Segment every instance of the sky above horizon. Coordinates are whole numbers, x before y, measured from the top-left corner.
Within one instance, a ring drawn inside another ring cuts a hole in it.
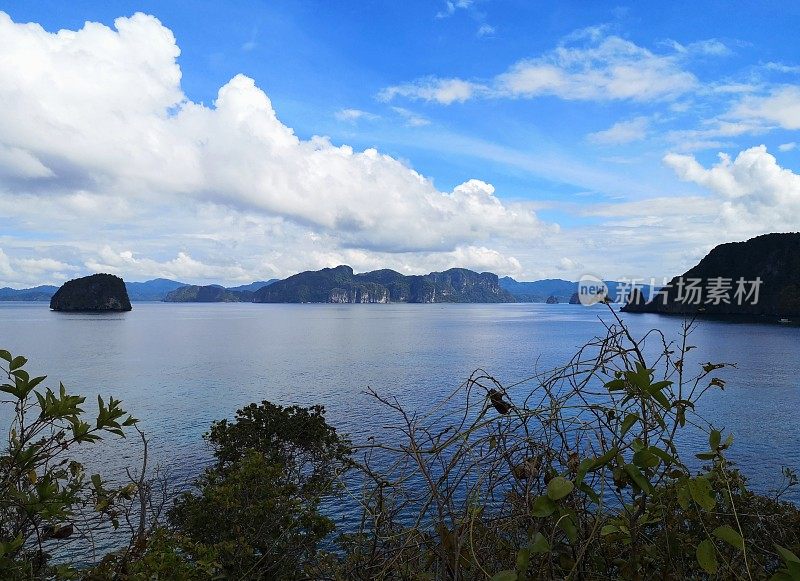
[[[690,268],[715,245],[767,233],[800,230],[800,3],[647,2],[612,5],[602,2],[529,2],[521,0],[453,0],[348,2],[274,1],[45,2],[0,2],[0,288],[53,284],[94,272],[111,272],[131,281],[161,277],[194,283],[242,284],[345,263],[360,272],[388,267],[410,275],[459,266],[528,280],[596,275],[606,279],[671,277]]]

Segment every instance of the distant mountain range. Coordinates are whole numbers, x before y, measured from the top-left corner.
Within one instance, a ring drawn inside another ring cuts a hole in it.
[[[630,304],[623,307],[623,312],[642,312],[693,315],[697,314],[766,316],[779,318],[800,317],[800,233],[774,233],[756,237],[744,242],[727,243],[717,246],[695,266],[679,277],[673,278],[660,295],[646,303],[641,297],[634,297]]]
[[[552,303],[569,303],[574,304],[578,303],[577,298],[578,287],[579,283],[560,279],[546,279],[530,282],[521,282],[509,277],[501,277],[499,281],[500,287],[512,294],[517,302]],[[623,287],[631,283],[619,281],[604,281],[608,290],[608,296],[613,300],[622,294]],[[652,289],[648,284],[640,287],[648,297]]]
[[[49,302],[52,297],[58,289],[58,287],[49,285],[43,285],[25,289],[13,289],[9,287],[0,288],[0,301],[40,301]]]
[[[135,302],[148,301],[164,301],[169,293],[183,287],[202,288],[216,288],[235,292],[247,291],[251,292],[278,280],[274,279],[266,281],[258,281],[248,284],[226,289],[218,285],[208,285],[208,287],[195,287],[187,283],[160,278],[141,282],[129,282],[125,283],[130,300]],[[25,289],[0,288],[0,301],[41,301],[48,302],[60,287],[49,285],[43,285]]]
[[[130,301],[203,302],[508,302],[568,303],[577,291],[578,283],[561,279],[547,279],[524,283],[509,277],[499,278],[491,273],[479,273],[465,269],[451,269],[446,272],[407,276],[389,269],[357,274],[347,265],[334,268],[303,272],[283,280],[271,279],[233,287],[224,287],[220,285],[193,285],[173,280],[160,278],[142,282],[125,282]],[[46,285],[25,289],[0,288],[0,301],[49,301],[58,287]],[[624,283],[606,281],[610,296],[616,296],[618,286]],[[271,287],[270,291],[261,291],[266,287]]]
[[[125,282],[128,294],[131,301],[162,301],[169,292],[186,285],[186,283],[179,282],[172,280],[160,278],[142,282]]]

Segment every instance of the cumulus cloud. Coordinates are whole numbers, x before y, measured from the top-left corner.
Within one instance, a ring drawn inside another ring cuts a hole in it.
[[[538,57],[521,60],[487,84],[455,78],[426,77],[411,82],[388,87],[379,93],[379,98],[386,101],[399,97],[432,101],[447,105],[481,96],[492,97],[531,98],[546,95],[553,95],[566,100],[617,100],[648,101],[674,98],[691,90],[698,85],[697,77],[682,68],[681,51],[664,54],[658,54],[617,36],[603,36],[602,29],[595,29],[571,36],[568,40],[588,41],[580,46],[564,44]]]
[[[454,253],[470,247],[483,248],[502,240],[535,240],[546,227],[527,206],[500,201],[491,185],[473,178],[447,192],[438,190],[430,180],[398,160],[373,149],[358,151],[320,136],[302,140],[278,118],[267,95],[249,78],[239,74],[220,88],[213,107],[191,101],[182,93],[176,38],[156,18],[142,14],[115,20],[114,29],[91,21],[78,31],[49,32],[35,24],[19,24],[0,12],[0,187],[0,206],[33,221],[36,207],[59,215],[53,224],[40,223],[39,228],[71,228],[70,222],[98,225],[109,242],[140,237],[151,217],[170,231],[181,221],[190,222],[203,207],[217,218],[207,220],[208,236],[219,238],[223,221],[244,216],[262,230],[279,227],[269,222],[276,219],[299,238],[307,231],[320,232],[334,248],[390,253]],[[153,275],[243,277],[241,270],[209,270],[188,251],[161,261],[137,255],[134,249],[84,257],[85,268],[147,271]],[[339,112],[345,120],[368,118],[368,113],[352,109]],[[458,101],[465,90],[456,83],[442,88]],[[186,235],[201,239],[204,233],[186,227]],[[406,116],[408,124],[422,124],[420,116]],[[112,220],[118,228],[102,227]]]
[[[61,283],[81,268],[61,261],[46,257],[18,257],[10,256],[0,247],[0,280],[3,284],[18,287],[29,287],[44,283]]]
[[[650,122],[648,118],[644,117],[637,117],[630,120],[618,122],[613,125],[608,129],[589,134],[588,139],[593,142],[601,144],[624,144],[636,141],[640,141],[646,137]]]
[[[779,145],[778,147],[779,151],[784,152],[792,151],[793,150],[797,147],[797,143],[795,142],[787,142],[789,143],[784,143]]]
[[[577,262],[567,257],[562,257],[559,261],[557,266],[559,270],[566,271],[573,271],[581,268],[584,266],[579,262]]]
[[[162,278],[175,279],[180,281],[188,279],[227,280],[246,280],[249,273],[239,265],[208,265],[193,258],[185,252],[178,252],[177,256],[173,259],[160,262],[149,258],[135,256],[134,252],[129,250],[121,251],[115,251],[109,246],[104,246],[98,253],[97,257],[88,259],[85,266],[91,271],[121,274],[153,276]]]
[[[763,144],[740,152],[735,159],[723,153],[719,154],[719,161],[710,168],[703,167],[692,155],[669,154],[664,157],[665,164],[672,168],[681,180],[693,182],[711,191],[722,199],[721,216],[728,225],[740,231],[755,233],[780,230],[796,230],[800,219],[800,175],[780,166]]]

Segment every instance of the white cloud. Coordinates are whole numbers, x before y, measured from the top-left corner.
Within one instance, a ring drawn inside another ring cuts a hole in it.
[[[596,143],[603,144],[623,144],[643,140],[647,135],[650,122],[648,118],[644,117],[637,117],[633,119],[616,123],[608,129],[589,134],[588,139]]]
[[[93,272],[104,272],[140,276],[167,278],[181,281],[201,279],[212,280],[247,280],[248,272],[239,265],[209,265],[195,259],[185,252],[179,252],[174,259],[161,262],[152,259],[136,257],[134,252],[129,250],[117,252],[106,246],[100,250],[95,258],[90,258],[86,263],[86,267]]]
[[[797,143],[795,142],[787,142],[789,143],[784,143],[779,145],[778,147],[779,151],[784,152],[792,151],[793,150],[797,147]]]
[[[776,71],[782,73],[795,74],[800,73],[800,66],[787,65],[782,63],[773,62],[769,62],[764,65],[767,70]]]
[[[405,119],[407,125],[411,127],[420,127],[430,125],[430,120],[408,109],[400,107],[392,107],[392,110]]]
[[[501,91],[511,96],[528,97],[543,95],[553,95],[569,100],[625,100],[644,101],[675,97],[696,87],[697,80],[692,74],[681,69],[679,60],[673,55],[658,55],[629,41],[616,36],[607,36],[597,43],[584,47],[561,46],[542,57],[520,61],[496,79]]]
[[[20,258],[9,255],[0,247],[0,286],[29,287],[44,283],[60,283],[73,273],[80,271],[79,267],[52,258],[42,257]]]
[[[702,122],[699,129],[691,129],[670,131],[665,136],[667,140],[673,144],[674,148],[680,151],[693,151],[705,149],[717,149],[729,146],[728,142],[719,140],[723,138],[728,139],[748,134],[760,134],[766,131],[765,127],[760,123],[751,120],[732,122],[716,118]]]
[[[6,253],[0,247],[0,276],[7,280],[11,280],[15,278],[15,273],[11,265],[10,259]]]
[[[497,32],[495,27],[485,23],[482,23],[479,27],[476,33],[478,37],[492,36]]]
[[[716,39],[708,39],[694,42],[684,45],[673,40],[666,43],[677,52],[685,54],[690,54],[692,53],[711,56],[726,56],[732,53],[729,47],[722,42]]]
[[[719,154],[719,163],[705,169],[693,156],[669,154],[664,157],[664,162],[675,171],[680,179],[696,183],[718,195],[722,202],[721,216],[725,223],[736,230],[753,234],[781,230],[796,230],[800,219],[800,175],[779,166],[775,157],[769,154],[765,146],[761,145],[743,151],[733,160],[727,154]]]
[[[334,114],[337,120],[354,123],[361,119],[368,120],[375,120],[379,118],[378,115],[358,109],[352,108],[346,108],[338,111]]]
[[[418,100],[433,101],[447,105],[457,102],[464,102],[472,98],[478,93],[485,92],[486,88],[478,84],[454,78],[448,79],[442,79],[434,77],[427,77],[409,83],[388,87],[380,91],[377,98],[386,103],[399,96]]]
[[[560,45],[555,49],[538,57],[519,61],[487,84],[455,78],[426,77],[407,83],[388,87],[380,92],[379,98],[385,101],[398,97],[435,101],[445,105],[478,97],[504,97],[531,98],[546,95],[553,95],[566,100],[617,100],[648,101],[674,98],[695,88],[699,82],[693,74],[682,69],[681,52],[660,55],[617,36],[604,36],[601,28],[595,27],[570,36],[567,40],[584,42],[581,46]]]
[[[800,86],[788,85],[773,89],[770,94],[765,96],[754,96],[748,97],[732,109],[729,115],[736,118],[764,121],[777,124],[784,129],[795,130],[800,129]]]
[[[436,262],[435,257],[506,256],[493,248],[511,241],[534,241],[548,229],[528,206],[500,201],[491,185],[473,178],[447,192],[438,190],[430,180],[400,161],[371,148],[360,152],[320,136],[303,141],[278,119],[268,96],[247,77],[238,74],[221,88],[213,107],[189,101],[182,91],[174,35],[155,18],[141,14],[115,20],[114,29],[90,21],[79,31],[46,32],[41,26],[14,23],[5,13],[0,16],[0,210],[31,237],[47,232],[39,244],[72,257],[63,264],[155,276],[238,279],[262,272],[288,274],[307,258],[302,252],[316,245],[306,234],[315,233],[341,257],[357,251],[384,258],[396,255],[415,267]],[[427,122],[420,115],[399,113],[413,126]],[[46,240],[48,236],[61,236],[68,251]],[[21,257],[31,252],[20,247],[7,250]],[[351,109],[344,118],[366,118]],[[445,87],[459,100],[459,86]],[[516,267],[506,257],[495,263]],[[276,249],[264,257],[264,248]]]
[[[559,261],[557,266],[559,270],[566,271],[574,271],[577,269],[583,268],[582,264],[571,259],[567,257],[562,257]]]
[[[442,19],[443,18],[447,18],[455,14],[456,10],[461,9],[468,9],[472,7],[474,3],[474,0],[446,0],[444,3],[444,9],[436,13],[436,18]]]

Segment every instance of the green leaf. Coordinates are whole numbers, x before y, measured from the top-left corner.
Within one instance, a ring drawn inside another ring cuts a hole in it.
[[[22,356],[18,356],[13,358],[10,362],[9,371],[13,371],[23,366],[27,363],[27,359]]]
[[[610,391],[616,391],[625,389],[627,383],[622,379],[615,379],[605,383],[605,387]]]
[[[516,569],[519,573],[523,574],[527,571],[529,563],[530,553],[530,549],[526,547],[519,550],[517,554],[516,563]]]
[[[601,468],[607,464],[616,457],[618,451],[618,447],[614,446],[604,454],[600,456],[593,459],[592,464],[590,470],[595,471]]]
[[[718,569],[718,563],[716,557],[714,545],[709,539],[704,539],[698,546],[696,552],[697,561],[706,572],[712,575],[716,573]]]
[[[677,500],[679,504],[683,510],[688,510],[690,503],[691,499],[687,483],[681,483],[677,488]]]
[[[600,532],[600,536],[607,536],[619,532],[620,530],[618,526],[612,524],[608,524],[603,526]]]
[[[699,476],[689,480],[688,485],[689,491],[692,498],[700,507],[707,511],[712,510],[716,504],[716,500],[713,494],[711,485],[707,478]]]
[[[628,430],[640,419],[638,415],[634,413],[631,413],[626,416],[621,424],[621,428],[620,437],[624,437]]]
[[[541,532],[537,532],[531,541],[529,548],[531,553],[536,554],[547,553],[551,550],[549,542],[546,538]]]
[[[714,429],[712,429],[709,435],[709,446],[711,450],[716,450],[720,446],[721,440],[721,431]]]
[[[792,581],[796,581],[800,580],[800,559],[792,551],[774,543],[774,545],[787,566],[786,572]]]
[[[717,527],[712,533],[713,535],[733,546],[735,549],[743,550],[744,546],[744,541],[741,535],[728,524]]]
[[[556,504],[547,496],[540,496],[533,502],[531,513],[534,517],[544,518],[549,516],[554,513],[557,508]]]
[[[703,460],[711,460],[717,457],[717,453],[715,452],[703,452],[705,453],[700,453],[696,454],[696,458]]]
[[[574,543],[577,538],[578,534],[577,528],[573,519],[570,515],[566,515],[559,519],[559,525],[561,529],[565,532],[570,541]]]
[[[560,500],[570,494],[574,488],[574,484],[569,480],[561,476],[557,476],[550,480],[547,486],[547,496],[554,501]]]
[[[639,468],[632,464],[625,464],[624,468],[625,472],[629,475],[635,485],[641,490],[649,494],[653,494],[654,490],[652,485],[644,476],[639,469]]]
[[[505,570],[499,572],[492,577],[492,581],[517,581],[518,577],[516,571],[510,570]]]
[[[655,446],[650,446],[648,451],[658,457],[668,465],[673,464],[677,464],[678,462],[676,458],[665,451]]]
[[[586,482],[582,482],[579,486],[579,489],[583,492],[596,504],[600,505],[600,498],[596,491],[589,486]]]
[[[774,543],[776,549],[786,564],[788,564],[792,562],[800,564],[800,559],[792,551]]]
[[[6,361],[10,363],[11,362],[13,358],[9,351],[5,350],[0,350],[0,359],[4,359]]]
[[[659,465],[660,459],[648,449],[638,451],[634,454],[632,460],[634,464],[644,469],[649,468],[653,468]]]

